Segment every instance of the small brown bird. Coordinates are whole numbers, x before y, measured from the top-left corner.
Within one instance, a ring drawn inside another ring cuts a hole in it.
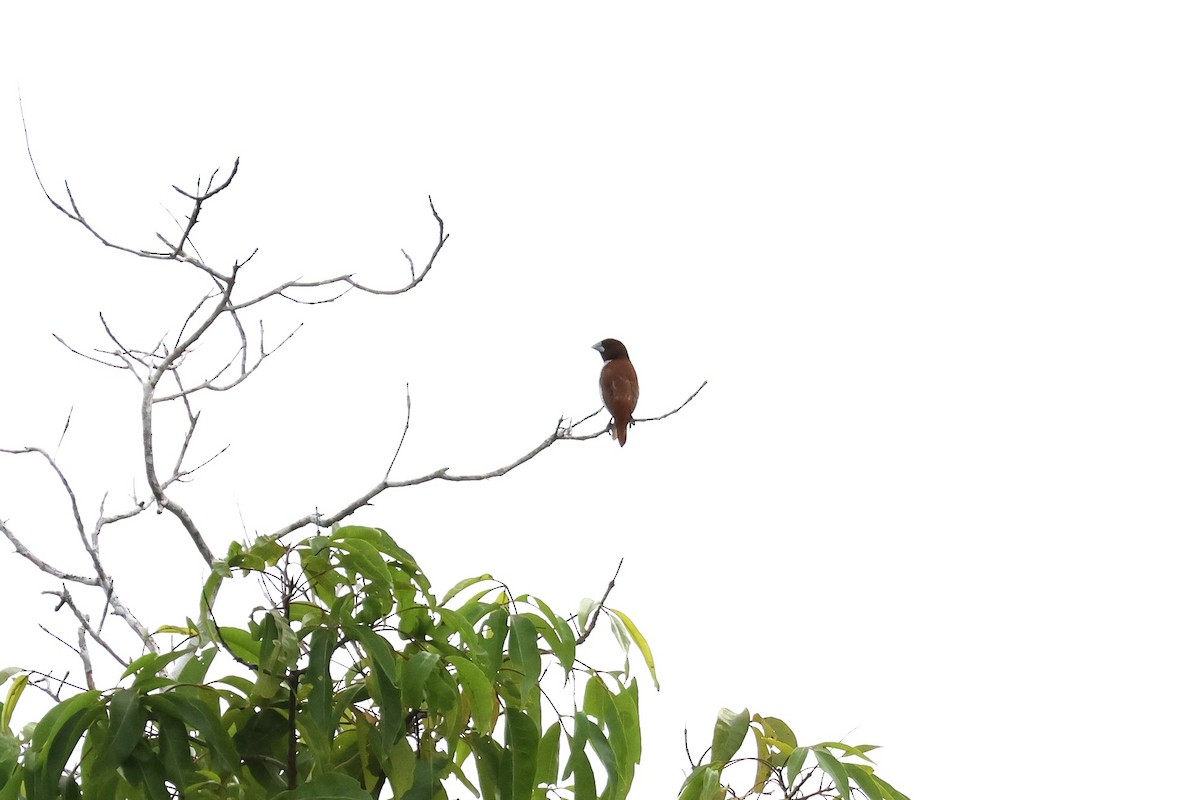
[[[608,338],[592,346],[600,353],[604,362],[599,379],[600,391],[605,405],[612,416],[612,436],[619,441],[620,446],[624,447],[627,437],[627,430],[638,401],[639,393],[638,377],[623,343],[615,339]]]

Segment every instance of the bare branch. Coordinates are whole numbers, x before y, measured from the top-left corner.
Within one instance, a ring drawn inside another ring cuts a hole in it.
[[[594,610],[589,621],[587,621],[576,641],[577,646],[583,644],[593,631],[597,621],[608,597],[615,587],[615,583],[620,570],[623,565],[623,558],[621,558],[612,578],[609,583],[603,595]]]
[[[56,334],[52,334],[53,338],[71,352],[81,357],[111,368],[126,370],[130,369],[129,364],[114,364],[79,351],[68,344],[62,338]],[[104,353],[104,351],[97,350],[96,352]]]
[[[147,506],[146,502],[136,500],[136,497],[133,498],[135,504],[133,508],[110,516],[105,516],[103,512],[107,499],[107,494],[101,499],[100,510],[100,514],[93,529],[92,536],[92,540],[93,546],[96,546],[100,530],[105,526],[131,518],[143,512]]]
[[[104,317],[102,311],[99,316],[102,325],[106,333],[110,339],[118,348],[120,353],[141,364],[149,370],[150,366],[146,361],[132,352],[119,341],[111,329]]]
[[[15,551],[42,572],[63,581],[68,581],[85,585],[98,586],[100,581],[96,578],[73,574],[62,571],[35,555],[8,526],[6,521],[0,520],[0,534],[4,535],[14,547]],[[13,451],[5,450],[0,452],[15,452]]]
[[[447,466],[422,476],[401,480],[392,480],[387,477],[395,463],[394,456],[384,479],[338,511],[329,515],[322,515],[318,512],[299,518],[271,534],[276,539],[308,525],[324,528],[331,527],[359,509],[370,504],[372,500],[386,490],[414,486],[437,480],[456,482],[481,481],[501,477],[531,460],[559,441],[585,441],[605,435],[603,430],[587,434],[577,435],[572,432],[573,426],[564,426],[565,418],[559,418],[553,433],[512,462],[487,472],[472,474],[452,474]],[[676,413],[688,404],[707,384],[706,380],[692,395],[675,409],[658,417],[648,418],[641,421],[653,421],[666,418]],[[592,412],[585,420],[599,412]]]
[[[407,435],[411,421],[412,409],[411,392],[408,384],[406,381],[406,419],[404,428],[398,445],[387,470],[385,473],[385,482],[390,475]]]
[[[180,384],[180,391],[154,397],[153,403],[169,402],[205,390],[217,392],[228,391],[243,382],[260,367],[265,359],[278,351],[304,326],[301,322],[289,334],[270,350],[266,350],[260,337],[260,354],[253,363],[246,366],[244,354],[247,343],[243,341],[242,346],[228,362],[209,379],[185,389]],[[237,377],[224,384],[220,384],[216,382],[234,363],[242,355],[243,366]],[[260,335],[262,334],[260,322]]]
[[[64,440],[72,418],[74,407],[73,405],[68,413],[60,438],[56,446],[55,453],[56,458]]]
[[[89,617],[79,609],[65,585],[60,591],[46,591],[42,593],[60,598],[56,611],[64,606],[70,608],[80,625],[80,630],[107,651],[113,659],[123,666],[128,666],[129,660],[120,656],[100,635],[99,631],[92,626]],[[80,655],[83,656],[87,652],[86,639],[81,639]],[[85,669],[90,673],[90,660],[85,659]]]
[[[212,189],[212,184],[219,171],[215,171],[210,178],[208,191],[202,194],[191,195],[175,186],[171,187],[180,194],[194,201],[193,210],[185,226],[178,244],[172,252],[172,257],[177,258],[182,254],[182,250],[198,220],[201,209],[203,203],[228,187],[237,173],[240,163],[240,158],[235,158],[234,165],[227,179],[216,189]]]
[[[176,472],[163,484],[165,488],[173,483],[178,482],[192,475],[213,461],[229,449],[229,445],[226,445],[217,452],[196,466],[185,470],[180,470],[177,468]]]
[[[56,474],[68,497],[78,534],[85,551],[91,560],[95,577],[70,574],[55,567],[35,555],[4,522],[0,520],[0,531],[13,545],[19,554],[43,572],[64,581],[100,588],[105,594],[107,606],[133,630],[150,650],[157,651],[148,631],[117,596],[113,588],[113,581],[100,559],[98,544],[98,534],[103,525],[136,515],[141,509],[110,517],[103,516],[103,503],[101,507],[101,515],[94,527],[90,539],[84,528],[73,488],[53,457],[40,448],[27,447],[19,449],[0,449],[0,453],[19,455],[35,454],[41,456]]]
[[[691,394],[684,402],[674,409],[666,413],[659,416],[632,420],[633,423],[663,420],[677,413],[694,399],[707,384],[707,380],[705,380],[696,391]]]
[[[279,296],[296,303],[311,304],[331,302],[343,296],[352,289],[375,295],[398,295],[409,291],[421,283],[432,269],[437,258],[449,237],[445,232],[445,223],[438,214],[430,196],[429,201],[431,211],[438,224],[438,241],[425,265],[418,275],[412,264],[412,260],[406,252],[402,251],[409,264],[413,276],[410,282],[401,287],[393,289],[379,289],[356,281],[351,273],[325,279],[308,281],[298,279],[285,282],[248,300],[237,302],[233,309],[240,310],[260,303],[272,297]],[[348,287],[333,297],[315,300],[303,300],[291,297],[285,293],[290,289],[311,289],[337,285],[344,284]]]
[[[36,680],[31,680],[30,684],[46,694],[55,701],[61,701],[61,692],[64,687],[68,687],[78,692],[86,691],[85,687],[79,686],[67,681],[70,672],[65,673],[62,678],[55,678],[51,675],[37,670],[27,669],[25,672],[32,677],[36,676]],[[57,690],[50,690],[45,684],[53,682],[58,684]]]
[[[438,255],[448,239],[444,222],[436,210],[431,195],[428,199],[431,212],[439,226],[438,242],[421,272],[413,277],[409,284],[397,289],[387,290],[375,289],[358,283],[349,276],[345,277],[346,282],[355,288],[372,294],[385,295],[397,295],[408,291],[420,284],[431,270]],[[412,260],[405,251],[401,251],[409,262],[411,272],[413,269]]]
[[[87,643],[87,631],[82,625],[77,632],[79,648],[79,654],[83,664],[86,683],[90,691],[96,689],[91,658]]]
[[[183,335],[191,321],[200,310],[204,304],[215,297],[219,296],[219,293],[208,293],[196,304],[186,317],[180,329],[176,339],[175,346],[178,347]]]

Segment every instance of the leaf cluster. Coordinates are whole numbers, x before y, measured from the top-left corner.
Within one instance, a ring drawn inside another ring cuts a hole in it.
[[[234,543],[204,585],[199,619],[158,632],[183,636],[172,652],[147,654],[129,665],[117,690],[82,692],[56,705],[25,738],[0,735],[0,800],[86,797],[90,800],[193,798],[445,798],[454,786],[486,800],[567,797],[620,800],[628,795],[641,754],[638,684],[630,669],[598,670],[579,658],[597,614],[606,614],[626,654],[635,643],[654,674],[649,645],[626,615],[587,600],[584,616],[563,617],[533,595],[516,595],[486,574],[463,580],[439,598],[414,558],[380,528],[345,526],[289,546],[266,536],[247,546]],[[234,577],[255,577],[267,588],[271,602],[256,608],[244,625],[219,625],[213,609],[222,587]],[[562,675],[564,689],[554,694],[551,672]],[[218,665],[229,665],[234,672],[213,678]],[[6,715],[16,701],[11,689]]]
[[[801,747],[791,728],[781,719],[722,708],[715,724],[711,743],[702,762],[694,765],[680,793],[680,800],[721,800],[728,797],[777,796],[790,800],[863,797],[873,800],[909,800],[875,773],[874,763],[867,753],[878,747],[874,745],[851,745],[831,741]],[[753,766],[753,784],[740,794],[736,787],[738,781],[729,777],[736,765]],[[750,733],[753,733],[754,756],[738,756]]]

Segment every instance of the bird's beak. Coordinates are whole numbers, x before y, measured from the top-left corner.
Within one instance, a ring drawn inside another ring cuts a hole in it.
[[[598,342],[591,347],[599,352],[603,353],[604,350],[602,342]]]

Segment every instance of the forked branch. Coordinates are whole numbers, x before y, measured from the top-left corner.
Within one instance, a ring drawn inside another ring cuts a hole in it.
[[[388,477],[395,462],[395,455],[384,479],[337,511],[326,515],[316,512],[300,517],[270,535],[274,537],[280,537],[309,525],[326,528],[338,523],[359,509],[370,504],[372,500],[387,490],[415,486],[434,481],[464,482],[481,481],[501,477],[528,462],[560,441],[585,441],[605,435],[605,429],[585,434],[574,434],[574,424],[560,417],[553,433],[510,463],[483,473],[453,474],[448,466],[417,477],[405,479],[392,479]],[[640,420],[646,422],[664,419],[677,413],[690,403],[708,383],[704,381],[700,387],[678,406],[665,414]],[[409,398],[409,408],[405,426],[406,432],[411,418],[411,398]],[[588,415],[581,422],[597,415],[598,411]]]

